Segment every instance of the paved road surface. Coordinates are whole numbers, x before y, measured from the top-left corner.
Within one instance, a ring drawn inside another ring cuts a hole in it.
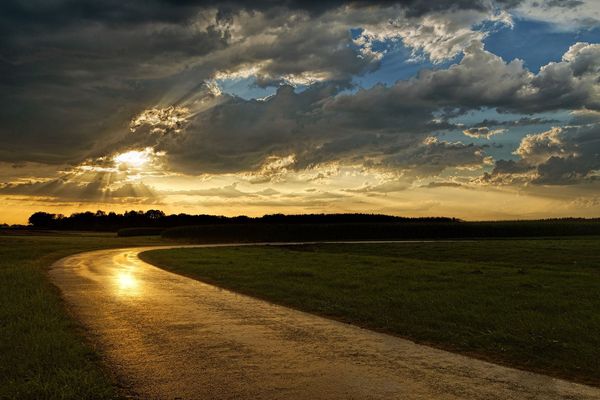
[[[61,290],[70,308],[89,330],[92,342],[96,343],[119,378],[134,396],[144,399],[265,399],[456,399],[507,400],[600,399],[600,390],[539,375],[515,370],[416,344],[400,338],[378,333],[271,304],[164,271],[139,260],[138,253],[149,248],[131,248],[83,253],[58,261],[50,271],[51,279]]]

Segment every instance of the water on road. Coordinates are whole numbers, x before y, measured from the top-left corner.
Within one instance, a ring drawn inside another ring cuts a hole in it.
[[[51,279],[60,289],[70,309],[88,330],[91,339],[130,394],[143,399],[454,399],[509,400],[600,399],[600,390],[536,374],[515,370],[424,346],[400,338],[378,333],[297,311],[231,292],[162,270],[140,260],[137,255],[148,247],[81,253],[55,263],[50,272]]]

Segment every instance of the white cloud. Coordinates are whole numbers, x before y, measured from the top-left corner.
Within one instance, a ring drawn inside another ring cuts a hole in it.
[[[473,127],[463,130],[463,134],[469,137],[476,138],[484,138],[488,139],[495,135],[502,133],[506,131],[506,129],[492,129],[485,127]]]
[[[365,54],[372,54],[373,43],[377,41],[383,42],[393,40],[401,40],[404,45],[411,49],[415,59],[423,55],[435,63],[440,63],[452,59],[458,55],[474,41],[481,41],[487,36],[487,32],[473,28],[485,22],[494,22],[507,26],[512,26],[512,19],[506,11],[497,12],[491,9],[482,11],[478,10],[457,10],[426,14],[418,17],[409,17],[402,15],[380,23],[363,26],[364,30],[355,41]]]
[[[557,127],[541,133],[526,135],[521,141],[519,146],[514,153],[526,160],[528,164],[535,164],[543,162],[554,156],[565,156],[572,155],[572,151],[568,151],[565,147],[565,143],[563,138],[564,132],[562,128]]]
[[[544,132],[525,136],[514,153],[521,158],[515,161],[498,160],[492,174],[484,177],[486,181],[504,184],[517,184],[529,183],[549,185],[562,185],[596,181],[600,176],[600,124],[594,123],[578,126],[556,127]]]
[[[525,0],[512,11],[520,18],[536,20],[550,23],[556,30],[575,30],[596,27],[600,26],[600,3],[596,0]]]

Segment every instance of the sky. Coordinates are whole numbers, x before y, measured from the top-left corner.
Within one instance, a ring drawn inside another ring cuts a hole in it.
[[[317,2],[289,1],[62,0],[2,0],[0,10],[0,222],[25,224],[30,213],[41,210],[56,213],[160,209],[166,212],[256,216],[273,213],[324,213],[358,212],[413,216],[448,216],[471,220],[600,217],[600,2],[595,0],[323,1]]]

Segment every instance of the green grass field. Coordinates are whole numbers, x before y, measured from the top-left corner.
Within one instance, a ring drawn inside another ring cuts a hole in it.
[[[55,261],[70,254],[97,249],[152,244],[158,244],[159,238],[118,238],[113,234],[65,234],[37,236],[0,236],[0,399],[112,399],[118,396],[112,377],[102,368],[98,355],[86,341],[80,328],[70,317],[61,300],[58,291],[47,279],[46,270]]]
[[[322,244],[318,245],[159,250],[142,253],[143,259],[166,269],[237,291],[285,305],[398,335],[439,347],[522,368],[600,386],[600,237],[543,240],[491,240],[479,242],[454,242],[383,244]]]
[[[600,238],[572,238],[563,240],[505,240],[479,242],[329,245],[166,250],[143,253],[143,258],[167,269],[282,304],[408,337],[421,342],[505,363],[597,385],[600,379]],[[109,234],[68,234],[0,236],[0,399],[111,399],[120,396],[115,381],[103,367],[96,350],[86,341],[81,328],[68,314],[57,290],[47,279],[46,270],[53,262],[67,255],[96,249],[161,244],[160,239],[143,237],[119,238]]]

